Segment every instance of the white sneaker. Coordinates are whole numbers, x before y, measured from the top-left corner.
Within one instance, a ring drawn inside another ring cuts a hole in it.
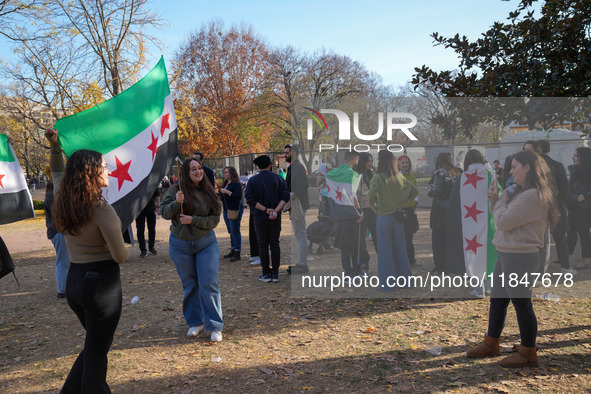
[[[257,257],[257,258],[253,260],[251,257],[250,264],[254,266],[262,264],[261,263],[260,258]]]
[[[211,342],[221,342],[222,340],[222,332],[218,330],[213,330],[211,334]]]
[[[576,270],[571,267],[567,269],[561,268],[561,273],[566,274],[570,274],[575,275],[577,274],[577,270]]]
[[[196,326],[190,327],[187,333],[187,336],[190,337],[195,337],[203,330],[204,326],[202,325],[198,326]]]
[[[260,257],[258,256],[254,256],[250,258],[249,261],[250,262],[252,262],[259,259]]]

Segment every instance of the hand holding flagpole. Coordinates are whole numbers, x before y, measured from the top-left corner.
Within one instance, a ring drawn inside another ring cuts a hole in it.
[[[184,195],[181,188],[181,182],[178,163],[180,162],[182,166],[182,161],[177,157],[174,159],[178,162],[176,163],[177,173],[177,180],[179,188],[179,192],[177,192],[177,200],[181,205],[181,215],[183,215],[183,207]]]

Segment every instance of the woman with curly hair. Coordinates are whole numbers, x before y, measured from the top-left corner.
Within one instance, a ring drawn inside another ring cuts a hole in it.
[[[570,181],[570,196],[567,204],[570,229],[567,234],[567,240],[570,254],[573,254],[577,241],[577,235],[581,240],[581,247],[582,257],[580,263],[573,268],[578,269],[585,269],[589,267],[591,263],[591,237],[590,233],[591,221],[591,149],[586,147],[581,147],[576,149],[573,158],[573,164],[568,167],[571,176]]]
[[[64,234],[69,251],[71,261],[66,284],[66,297],[69,305],[76,315],[86,331],[84,348],[77,358],[65,382],[61,392],[66,393],[95,392],[110,393],[110,389],[106,381],[107,367],[107,357],[121,313],[122,303],[122,296],[119,264],[127,260],[128,255],[121,231],[121,222],[115,211],[105,200],[102,194],[102,188],[108,187],[110,172],[100,152],[88,150],[78,150],[69,157],[65,169],[56,130],[48,129],[45,134],[50,143],[50,167],[54,182],[53,220],[57,230]]]
[[[521,340],[518,352],[501,360],[499,364],[504,367],[529,367],[538,365],[537,349],[535,345],[537,333],[537,320],[532,306],[531,297],[534,280],[521,281],[515,286],[502,282],[501,276],[533,279],[532,273],[539,273],[541,262],[539,250],[544,245],[544,235],[548,227],[554,228],[560,217],[550,169],[543,158],[539,154],[529,151],[522,151],[515,154],[512,161],[511,173],[517,186],[511,191],[505,189],[499,197],[499,189],[493,177],[489,190],[490,207],[497,229],[493,242],[496,247],[498,256],[493,273],[488,329],[483,342],[466,353],[468,357],[477,358],[500,355],[500,338],[505,322],[508,306],[511,301],[516,311]]]
[[[231,247],[229,252],[222,258],[229,258],[231,262],[240,261],[241,245],[241,240],[240,225],[244,207],[242,203],[243,187],[236,169],[232,166],[224,167],[223,174],[223,182],[219,191],[220,196],[222,200],[223,210],[223,216],[227,230],[230,235],[231,243]],[[231,217],[232,210],[236,217]]]
[[[169,244],[169,253],[181,280],[184,291],[183,306],[183,313],[189,328],[186,336],[195,337],[203,330],[211,332],[211,341],[218,342],[222,340],[223,323],[219,282],[219,248],[214,229],[220,223],[221,203],[211,183],[205,178],[202,165],[196,158],[189,158],[183,163],[179,182],[171,187],[161,202],[161,214],[163,218],[171,221]]]

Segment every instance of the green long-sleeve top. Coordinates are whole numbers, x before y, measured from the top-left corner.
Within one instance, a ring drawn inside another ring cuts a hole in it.
[[[402,173],[405,178],[410,181],[416,186],[417,182],[415,177],[413,174],[409,173]],[[405,204],[403,208],[406,208],[415,206],[417,203],[413,197],[407,204]]]
[[[402,174],[398,173],[393,179],[384,177],[380,173],[373,177],[370,183],[369,198],[369,202],[370,206],[377,205],[377,214],[381,216],[392,215],[397,210],[403,207],[405,201],[413,199],[418,195],[418,191],[415,185],[410,181],[405,178]]]
[[[194,212],[190,212],[182,211],[186,215],[191,215],[193,218],[191,224],[183,224],[180,222],[181,204],[176,201],[176,194],[178,190],[178,184],[169,188],[160,205],[161,214],[164,219],[171,220],[170,232],[176,237],[183,240],[196,240],[206,235],[218,225],[220,221],[220,215],[211,214],[209,207],[203,203],[202,190],[197,189],[197,202]]]

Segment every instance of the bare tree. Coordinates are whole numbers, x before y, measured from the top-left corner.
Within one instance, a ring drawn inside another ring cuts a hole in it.
[[[320,51],[311,55],[299,52],[291,47],[275,49],[270,57],[274,68],[274,90],[275,100],[272,105],[279,111],[274,120],[274,125],[290,136],[293,141],[299,144],[303,151],[308,152],[314,151],[317,145],[324,140],[332,138],[324,130],[317,128],[313,130],[312,138],[308,140],[306,121],[309,115],[304,107],[310,107],[314,109],[327,108],[332,108],[344,100],[356,97],[363,97],[368,94],[376,81],[375,76],[369,73],[363,65],[347,57],[325,50]],[[307,168],[311,168],[312,156],[305,154],[301,157]]]

